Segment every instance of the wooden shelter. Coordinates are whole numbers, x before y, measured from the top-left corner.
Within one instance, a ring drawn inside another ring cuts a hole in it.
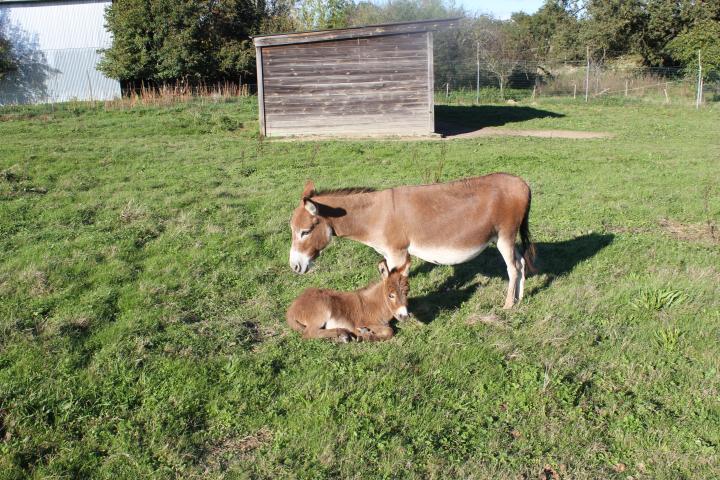
[[[261,134],[268,136],[313,135],[363,136],[378,135],[426,135],[434,132],[433,30],[455,25],[459,18],[398,23],[330,30],[268,35],[254,37],[257,57],[259,111]]]

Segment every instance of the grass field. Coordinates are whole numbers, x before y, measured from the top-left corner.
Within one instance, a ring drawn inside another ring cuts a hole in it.
[[[192,103],[160,108],[108,109],[84,104],[0,110],[0,478],[161,478],[184,477],[275,478],[719,478],[720,470],[720,105],[702,109],[612,101],[587,105],[566,100],[534,104],[438,107],[438,115],[477,126],[608,131],[612,139],[573,140],[506,137],[438,142],[365,141],[277,142],[258,138],[255,98],[225,103]],[[528,279],[526,299],[513,311],[501,311],[507,281],[499,253],[492,247],[473,262],[453,268],[414,262],[410,288],[412,319],[396,325],[397,336],[387,343],[342,345],[301,339],[284,325],[284,309],[307,286],[354,289],[376,279],[377,253],[348,240],[335,240],[309,275],[295,275],[288,266],[289,217],[308,176],[321,188],[362,185],[379,188],[464,177],[503,170],[524,177],[534,189],[531,228],[538,246],[540,273]]]

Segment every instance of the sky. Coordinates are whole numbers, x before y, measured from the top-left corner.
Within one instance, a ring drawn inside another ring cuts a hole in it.
[[[491,14],[496,17],[502,19],[508,19],[513,12],[522,11],[528,13],[533,13],[537,11],[543,3],[543,0],[456,0],[456,4],[464,6],[467,11],[487,14]]]

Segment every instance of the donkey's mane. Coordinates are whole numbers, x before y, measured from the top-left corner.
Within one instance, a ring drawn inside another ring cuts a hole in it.
[[[313,197],[318,196],[337,196],[357,194],[375,192],[377,189],[370,187],[350,187],[344,188],[331,189],[316,191],[313,195]]]

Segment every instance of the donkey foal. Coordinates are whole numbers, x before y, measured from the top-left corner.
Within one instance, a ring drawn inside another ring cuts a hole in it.
[[[328,338],[343,342],[347,342],[353,339],[368,341],[381,341],[393,337],[393,331],[388,323],[393,317],[400,321],[408,316],[407,307],[409,261],[398,268],[390,270],[384,259],[377,265],[383,280],[352,292],[342,292],[326,289],[308,288],[293,302],[287,312],[287,322],[291,328],[301,333],[305,339],[316,338]]]

